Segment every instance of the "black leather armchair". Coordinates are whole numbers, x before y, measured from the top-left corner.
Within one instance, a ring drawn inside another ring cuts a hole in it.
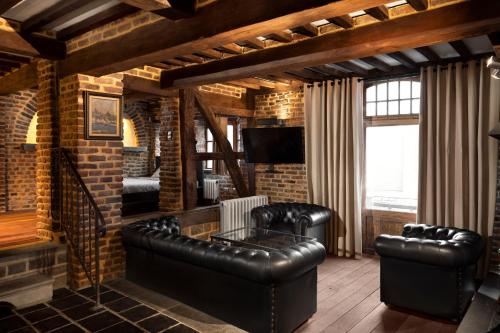
[[[124,245],[126,252],[126,277],[131,281],[166,295],[250,332],[291,332],[316,312],[317,282],[317,267],[326,257],[325,248],[315,240],[298,243],[287,249],[272,251],[256,250],[193,239],[180,234],[180,228],[177,219],[172,217],[137,222],[124,227],[122,231]]]
[[[459,320],[462,316],[475,291],[474,279],[476,272],[476,264],[484,249],[485,244],[483,238],[477,233],[463,229],[432,226],[423,224],[406,224],[401,236],[379,235],[375,241],[375,249],[381,258],[381,300],[387,304],[406,308],[431,315],[453,320]]]
[[[331,210],[325,207],[313,204],[299,203],[277,203],[273,204],[260,206],[252,209],[251,214],[252,219],[255,223],[256,227],[276,230],[315,238],[326,247],[326,227],[331,219]]]

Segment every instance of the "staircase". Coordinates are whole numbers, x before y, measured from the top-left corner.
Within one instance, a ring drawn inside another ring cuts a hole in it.
[[[57,186],[52,188],[52,213],[53,221],[58,221],[60,229],[65,233],[66,239],[72,254],[77,258],[96,294],[96,307],[100,306],[100,280],[99,241],[106,233],[105,221],[100,210],[73,163],[73,159],[70,153],[64,148],[53,149],[53,165],[55,169],[53,174],[56,175],[57,182]]]

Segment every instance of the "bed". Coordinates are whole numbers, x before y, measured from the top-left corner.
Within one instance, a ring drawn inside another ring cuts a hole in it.
[[[122,207],[122,216],[127,216],[135,214],[158,211],[159,207],[159,188],[160,190],[159,178],[154,176],[150,177],[124,177],[123,182]]]

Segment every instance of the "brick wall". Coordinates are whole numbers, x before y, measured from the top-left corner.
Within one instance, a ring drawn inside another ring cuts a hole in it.
[[[54,63],[46,60],[40,60],[37,65],[38,78],[37,109],[38,120],[37,133],[36,162],[37,166],[36,173],[37,209],[37,214],[40,222],[37,225],[37,236],[43,239],[52,239],[51,196],[51,189],[54,183],[52,178],[51,167],[51,149],[57,146],[59,139],[59,118],[57,113],[57,109],[55,69]]]
[[[149,167],[149,151],[142,147],[137,148],[124,148],[123,153],[123,177],[145,177],[150,176]]]
[[[29,125],[36,111],[36,92],[31,90],[28,90],[5,96],[0,96],[0,112],[2,116],[0,120],[3,138],[2,141],[4,157],[2,159],[3,170],[0,185],[2,188],[3,198],[1,207],[3,211],[29,210],[36,208],[36,183],[35,178],[36,154],[34,150],[26,150],[21,146],[25,143]]]
[[[61,146],[70,150],[75,158],[75,163],[80,174],[93,196],[102,213],[106,223],[107,233],[105,237],[101,239],[101,278],[105,280],[121,277],[123,273],[123,249],[121,243],[121,207],[123,155],[122,150],[122,141],[100,140],[84,140],[84,116],[83,91],[89,91],[115,94],[120,97],[122,90],[122,75],[118,74],[97,78],[84,75],[74,75],[61,79],[60,84],[59,110],[61,125]],[[78,288],[88,284],[84,272],[74,256],[70,252],[69,261],[70,287]]]
[[[307,190],[306,169],[305,164],[278,164],[274,165],[276,173],[267,173],[266,170],[269,166],[264,164],[256,164],[256,194],[261,195],[267,195],[270,202],[307,202]],[[285,122],[286,126],[304,126],[304,95],[302,90],[297,91],[281,92],[264,95],[259,95],[255,97],[256,118],[269,118],[273,117],[286,118]]]
[[[182,179],[181,150],[180,132],[179,105],[179,98],[163,98],[160,102],[160,136],[161,156],[160,179],[160,202],[159,207],[162,212],[183,210]]]

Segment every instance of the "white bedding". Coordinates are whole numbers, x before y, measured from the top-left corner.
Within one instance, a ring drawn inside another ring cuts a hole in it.
[[[159,180],[158,178],[144,177],[128,177],[123,179],[123,194],[132,193],[138,193],[155,191],[159,191],[160,187]]]

